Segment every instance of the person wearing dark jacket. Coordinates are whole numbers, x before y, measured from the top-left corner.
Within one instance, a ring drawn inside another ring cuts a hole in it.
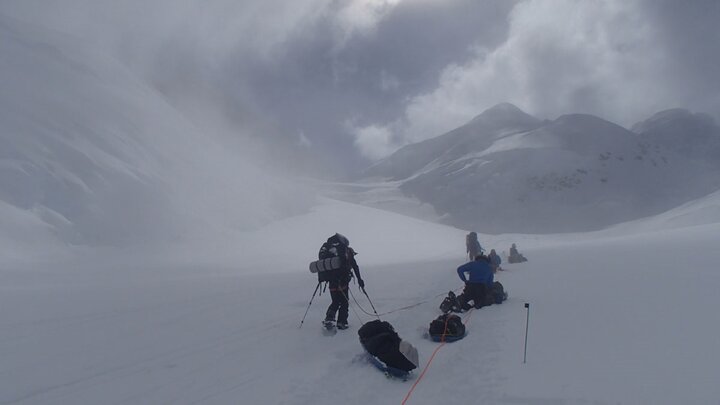
[[[478,240],[477,233],[475,232],[470,232],[466,237],[466,252],[470,261],[473,261],[477,255],[481,254],[483,250]]]
[[[495,273],[499,270],[503,270],[500,266],[502,262],[502,258],[498,255],[494,249],[491,249],[490,254],[489,252],[488,259],[490,264],[493,271],[493,273]]]
[[[345,248],[342,254],[345,255],[345,265],[340,270],[336,278],[329,281],[329,289],[332,301],[326,312],[325,325],[332,325],[337,313],[337,321],[336,325],[338,329],[348,329],[348,307],[349,309],[348,295],[349,283],[352,277],[351,269],[353,271],[358,282],[359,287],[363,289],[365,284],[360,275],[359,267],[354,257],[357,253],[349,246],[349,243],[344,236],[337,234],[341,237]]]
[[[511,246],[509,255],[508,260],[509,263],[521,263],[527,261],[527,258],[526,258],[521,254],[518,251],[515,243],[514,242]]]
[[[461,280],[466,284],[462,294],[458,296],[458,300],[463,310],[467,310],[471,308],[469,302],[473,300],[473,304],[476,309],[492,303],[490,299],[491,295],[490,292],[494,282],[494,275],[487,257],[481,254],[476,256],[475,260],[458,267],[457,272]]]

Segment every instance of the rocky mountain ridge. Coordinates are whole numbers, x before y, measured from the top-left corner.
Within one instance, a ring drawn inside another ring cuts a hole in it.
[[[487,110],[464,125],[438,137],[404,147],[365,170],[361,176],[367,181],[387,180],[397,182],[404,194],[432,205],[445,222],[458,227],[490,233],[522,232],[547,233],[595,230],[617,223],[656,214],[720,189],[720,129],[710,116],[679,110],[664,111],[634,126],[632,131],[595,116],[584,114],[568,114],[551,121],[540,121],[510,104],[504,103]]]

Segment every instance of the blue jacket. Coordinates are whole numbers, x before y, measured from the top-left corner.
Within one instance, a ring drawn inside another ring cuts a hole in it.
[[[463,282],[476,283],[482,283],[489,286],[493,284],[494,280],[494,275],[489,263],[484,260],[475,260],[458,267],[457,272],[460,278]],[[469,273],[469,278],[465,278],[465,273]]]

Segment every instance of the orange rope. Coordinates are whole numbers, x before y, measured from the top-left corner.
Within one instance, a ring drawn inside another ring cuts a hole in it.
[[[405,405],[414,390],[418,384],[422,379],[434,358],[437,353],[446,343],[445,338],[446,334],[444,333],[441,338],[441,343],[434,351],[425,366],[423,370],[405,397],[400,405]],[[465,318],[467,321],[473,309],[471,308],[468,312]],[[446,318],[444,331],[447,331],[447,326],[448,318]]]
[[[428,361],[428,362],[420,375],[405,397],[402,402],[402,405],[406,405],[405,404],[411,395],[413,391],[419,382],[420,382],[436,354],[442,346],[444,346],[446,342],[443,341],[435,350]]]

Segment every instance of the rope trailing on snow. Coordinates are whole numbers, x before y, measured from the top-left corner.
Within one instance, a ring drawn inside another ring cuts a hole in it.
[[[362,323],[363,321],[362,319],[354,308],[352,308],[352,310],[355,315],[358,319],[358,321]],[[347,302],[349,303],[349,299],[348,298],[344,291],[340,288],[339,290]],[[353,300],[355,300],[354,296],[353,296],[351,291],[349,285],[348,286],[348,290],[353,298]],[[363,312],[365,312],[364,309]]]
[[[435,356],[443,346],[447,343],[445,340],[445,334],[443,334],[441,338],[441,343],[433,352],[420,375],[418,377],[413,385],[403,400],[401,405],[405,405],[407,401],[408,401],[414,390],[424,376]],[[464,318],[466,326],[469,322],[469,319],[472,312],[474,311],[472,307]],[[448,317],[445,321],[444,331],[448,330],[447,329]]]
[[[377,312],[371,313],[365,310],[360,304],[355,297],[350,289],[350,294],[353,300],[360,310],[364,313],[370,316],[375,316],[379,317],[388,315],[392,313],[410,309],[421,305],[429,302],[439,297],[446,295],[446,293],[437,294],[431,298],[417,303],[402,307],[391,310],[383,313],[378,314]],[[458,291],[462,288],[455,290]]]

